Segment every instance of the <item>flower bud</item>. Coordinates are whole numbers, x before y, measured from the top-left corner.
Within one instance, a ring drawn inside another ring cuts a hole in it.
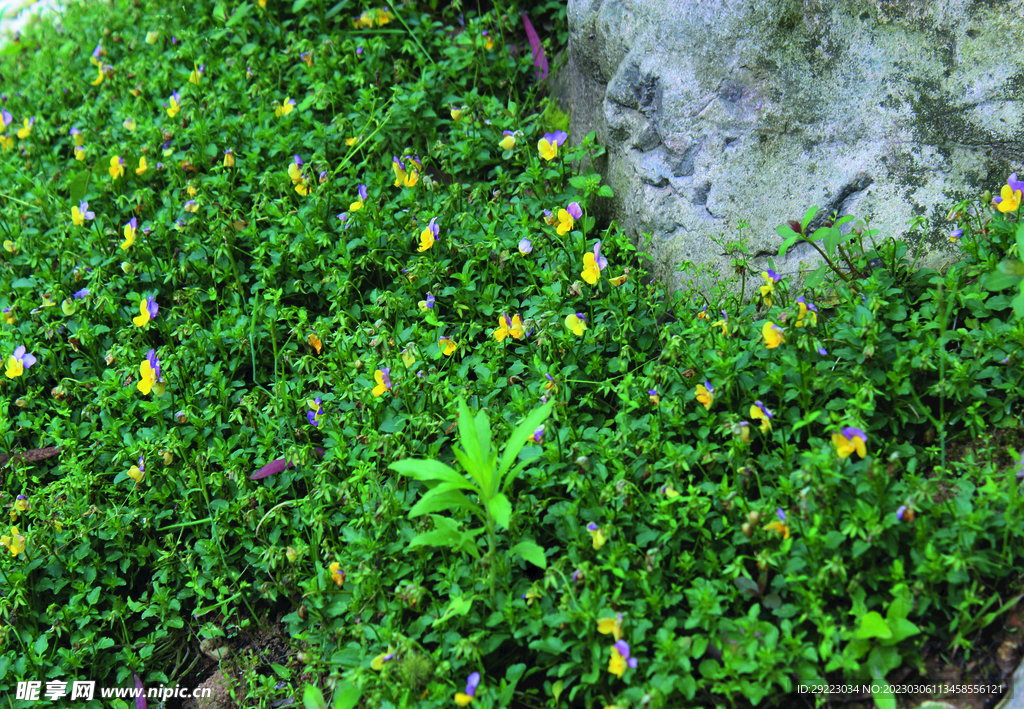
[[[992,194],[990,190],[986,190],[982,193],[981,198],[982,202],[986,204],[990,203],[992,199]]]
[[[289,546],[286,550],[286,556],[289,562],[294,563],[298,558],[298,551],[293,547]]]
[[[182,424],[186,423],[188,419],[186,414],[184,410],[180,410],[175,412],[174,416],[177,421]]]
[[[758,511],[751,511],[748,515],[748,519],[749,523],[753,525],[758,523],[760,519],[760,515]]]
[[[744,523],[741,527],[741,531],[747,538],[751,538],[752,534],[752,525],[748,523]]]
[[[169,466],[173,461],[173,455],[169,450],[165,450],[161,452],[161,453],[165,466]]]
[[[145,40],[147,44],[153,45],[158,41],[159,37],[159,33],[155,31],[151,31],[147,33]]]
[[[77,307],[73,299],[69,298],[62,301],[62,311],[65,316],[71,316],[76,312]]]
[[[357,371],[361,370],[364,366],[362,360],[358,359],[353,362],[352,367]]]
[[[589,457],[585,456],[579,456],[575,461],[576,465],[580,467],[582,471],[589,471],[590,467],[590,462]]]
[[[26,408],[28,405],[28,401],[25,397],[20,397],[15,401],[15,405],[21,408]]]
[[[121,268],[123,272],[127,275],[131,275],[134,270],[134,266],[129,262],[125,261],[121,263]]]

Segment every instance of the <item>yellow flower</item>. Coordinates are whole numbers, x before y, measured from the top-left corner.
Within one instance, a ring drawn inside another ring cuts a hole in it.
[[[516,143],[516,139],[514,133],[510,131],[504,131],[502,140],[499,141],[499,145],[502,149],[507,151],[513,149]]]
[[[200,81],[203,72],[194,62],[194,68],[189,77],[189,82],[195,85],[199,85]]]
[[[345,574],[340,567],[340,563],[336,562],[332,562],[329,567],[329,571],[332,579],[340,589],[343,586],[345,578]]]
[[[467,706],[473,701],[474,697],[461,692],[460,692],[455,695],[455,702],[457,706],[462,707]]]
[[[137,221],[135,217],[133,217],[124,227],[124,233],[125,241],[120,246],[121,249],[127,251],[129,247],[133,244],[136,237],[137,227]]]
[[[127,118],[123,123],[123,127],[128,130],[134,132],[137,126],[136,121],[132,118]]]
[[[134,480],[137,484],[141,483],[144,476],[144,470],[141,470],[137,465],[133,465],[127,473],[128,477]]]
[[[278,117],[288,115],[293,109],[296,104],[294,100],[287,96],[283,104],[275,108],[275,115]]]
[[[565,209],[560,209],[558,212],[558,221],[557,232],[560,236],[572,230],[574,223],[572,215]]]
[[[307,337],[307,343],[311,346],[315,348],[317,354],[321,354],[322,345],[322,341],[316,334],[312,333]]]
[[[787,525],[780,521],[775,521],[766,525],[765,529],[769,531],[775,531],[783,535],[784,540],[788,540],[791,535],[790,531]]]
[[[144,298],[140,302],[140,315],[133,318],[133,323],[138,327],[143,327],[147,326],[151,318],[151,315],[149,305],[149,299]]]
[[[416,359],[414,355],[407,351],[403,351],[401,355],[402,360],[407,369],[412,367],[415,363]]]
[[[574,314],[569,314],[565,319],[565,326],[577,336],[582,336],[587,327],[586,318],[580,313],[576,313]]]
[[[596,284],[600,277],[601,272],[598,266],[594,253],[588,251],[584,256],[584,269],[581,273],[581,277],[588,283],[592,285]],[[620,277],[624,280],[626,277]]]
[[[392,384],[389,373],[390,373],[390,367],[384,367],[384,368],[376,370],[374,374],[376,385],[372,391],[372,396],[377,397],[383,395],[387,390],[391,389]]]
[[[426,228],[420,233],[420,244],[418,248],[418,252],[424,252],[432,247],[434,244],[439,231],[439,227],[436,223],[436,217],[432,217]]]
[[[381,671],[385,662],[393,658],[393,653],[388,653],[382,653],[375,657],[371,662],[371,668],[377,671]]]
[[[598,632],[605,634],[613,634],[616,641],[620,640],[623,636],[622,619],[622,614],[618,614],[616,618],[608,618],[600,620],[597,625]]]
[[[175,91],[173,92],[168,105],[167,111],[168,117],[174,118],[180,111],[181,107],[179,94]]]
[[[78,206],[72,206],[72,217],[73,225],[78,226],[84,225],[85,221],[84,215],[83,215]]]
[[[762,329],[762,334],[764,338],[767,349],[773,349],[785,342],[785,338],[782,329],[771,322],[766,322]]]
[[[664,494],[668,499],[672,499],[676,498],[681,495],[670,486],[672,485],[666,485],[663,489]]]
[[[498,317],[499,327],[494,333],[495,338],[500,342],[510,335],[516,339],[523,339],[525,332],[519,315],[516,315],[510,320],[506,314]]]
[[[76,160],[84,162],[85,158],[85,152],[84,148],[78,146],[74,146],[74,156]]]
[[[357,141],[361,140],[363,136],[359,136],[357,137],[349,138],[345,139],[346,146],[350,147],[354,145]]]
[[[1008,184],[1002,186],[1000,196],[1000,201],[996,206],[999,212],[1005,213],[1016,211],[1022,202],[1022,190],[1018,189],[1015,190]],[[19,137],[21,136],[19,131]]]
[[[146,157],[142,156],[140,160],[139,165],[135,171],[137,175],[141,176],[147,171],[148,167]]]
[[[108,171],[112,178],[116,180],[124,175],[123,161],[120,156],[115,156],[110,159],[110,164]]]
[[[754,419],[761,419],[761,430],[763,434],[772,429],[771,428],[770,419],[773,418],[772,413],[763,405],[761,401],[756,401],[754,405],[752,405],[749,412],[749,416]]]
[[[28,137],[31,133],[32,126],[34,122],[35,118],[34,117],[30,119],[24,119],[23,128],[19,129],[17,134],[19,139],[24,139]]]
[[[774,291],[774,283],[779,279],[772,277],[775,275],[774,271],[769,272],[762,272],[762,277],[766,280],[766,285],[760,287],[760,291],[766,307],[771,307],[773,303],[772,297],[771,297]]]
[[[863,430],[852,427],[846,427],[841,432],[833,433],[831,438],[839,456],[844,459],[850,457],[853,452],[856,452],[860,458],[866,457],[866,443],[867,437]]]
[[[16,254],[18,250],[14,242],[10,240],[5,240],[3,243],[5,250],[12,254]]]
[[[461,118],[462,114],[462,109],[453,109],[450,110],[451,117],[454,122],[458,122]]]
[[[449,337],[441,337],[439,340],[439,347],[444,346],[443,353],[444,355],[449,356],[453,354],[457,349],[457,345],[453,339]]]
[[[587,524],[587,529],[592,537],[593,548],[598,551],[607,541],[606,537],[601,529],[594,522]]]
[[[719,320],[712,324],[713,327],[720,327],[722,331],[722,336],[727,336],[728,332],[727,322],[723,319],[724,320]]]
[[[187,188],[187,193],[190,197],[194,197],[196,196],[198,192],[196,187],[192,185],[188,185]]]
[[[226,168],[233,167],[235,164],[235,158],[233,154],[233,150],[229,148],[230,149],[225,150],[223,165]]]
[[[609,278],[609,282],[614,286],[621,286],[627,280],[628,276],[626,274],[613,278]]]
[[[538,142],[538,148],[541,158],[547,161],[554,159],[557,155],[558,148],[568,137],[564,131],[555,131],[557,132],[545,134],[542,139]]]
[[[696,399],[708,410],[710,409],[714,399],[714,389],[708,380],[702,385],[698,385],[696,388]]]
[[[11,534],[0,537],[0,544],[7,548],[13,557],[25,551],[26,545],[25,537],[19,533],[18,528],[12,526],[10,530]]]
[[[6,150],[11,150],[14,146],[14,139],[8,136],[4,135],[0,135],[0,145]]]
[[[817,308],[812,304],[808,307],[802,295],[797,300],[799,311],[795,325],[797,327],[804,327],[804,323],[805,319],[810,321],[810,326],[816,326],[817,322]]]
[[[100,84],[104,80],[105,76],[104,68],[103,64],[94,57],[89,60],[97,67],[98,74],[97,78],[91,82],[90,81],[91,85],[96,86]]]
[[[141,361],[140,368],[140,380],[137,384],[137,389],[145,395],[149,395],[156,384],[156,375],[148,359]]]

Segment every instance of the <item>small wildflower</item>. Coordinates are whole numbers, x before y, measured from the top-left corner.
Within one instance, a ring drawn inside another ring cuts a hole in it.
[[[19,129],[17,134],[19,139],[24,139],[28,138],[31,133],[31,130],[35,120],[35,116],[30,119],[28,118],[24,119],[23,126],[21,129]]]
[[[774,292],[774,284],[781,280],[781,276],[771,269],[761,274],[766,281],[766,285],[760,287],[760,291],[766,307],[771,307],[773,303],[772,296]]]
[[[698,385],[696,388],[696,399],[704,406],[706,410],[710,410],[712,404],[714,400],[714,389],[709,381],[705,381],[704,385]]]
[[[179,113],[181,108],[179,92],[173,91],[168,103],[163,104],[167,107],[167,115],[172,118],[173,118]]]
[[[343,587],[345,579],[345,572],[340,567],[340,563],[335,561],[329,565],[329,572],[332,579],[339,588]]]
[[[140,303],[140,315],[133,318],[133,323],[138,327],[145,327],[152,319],[156,317],[159,310],[158,305],[154,298],[143,299]]]
[[[506,337],[511,336],[516,339],[524,339],[525,331],[519,315],[515,315],[511,320],[506,313],[498,317],[499,327],[493,334],[498,342],[502,342]]]
[[[436,217],[432,217],[427,227],[421,232],[420,239],[419,252],[423,252],[429,249],[433,246],[438,235],[439,229],[438,225],[436,223]]]
[[[116,180],[124,175],[123,160],[120,156],[115,156],[110,160],[110,164],[108,171],[112,178]]]
[[[349,210],[351,212],[357,211],[363,208],[368,195],[366,185],[360,184],[358,187],[358,200],[352,203]]]
[[[150,45],[156,44],[159,38],[159,32],[155,31],[151,31],[146,34],[145,42]]]
[[[121,249],[127,251],[130,246],[134,243],[136,237],[137,227],[137,221],[136,217],[132,217],[130,221],[124,226],[124,233],[125,241],[120,246]]]
[[[145,156],[142,156],[138,166],[135,170],[136,175],[140,176],[144,174],[148,170],[148,166],[147,161]]]
[[[784,343],[785,339],[783,330],[771,322],[766,322],[762,329],[762,333],[767,349],[773,349]]]
[[[807,304],[803,296],[799,296],[797,300],[799,311],[795,325],[797,327],[804,327],[805,319],[809,321],[811,326],[817,326],[818,308],[813,304]]]
[[[627,667],[632,668],[637,668],[637,658],[630,658],[630,649],[628,643],[624,640],[619,639],[611,649],[611,657],[608,668],[609,672],[615,675],[621,679]]]
[[[526,256],[532,252],[532,243],[529,239],[523,238],[518,245],[518,249],[521,255]]]
[[[607,540],[603,532],[596,523],[590,522],[586,528],[592,537],[593,549],[598,550],[605,544]]]
[[[375,371],[374,376],[376,383],[376,385],[372,391],[373,397],[379,397],[392,388],[392,383],[390,377],[390,367],[385,367]]]
[[[36,363],[36,358],[31,354],[26,353],[26,347],[23,344],[14,350],[12,355],[8,357],[6,371],[5,373],[8,378],[12,379],[22,375],[24,371]]]
[[[17,556],[25,551],[26,545],[26,541],[24,536],[20,534],[17,527],[12,526],[10,529],[10,535],[5,535],[0,538],[0,544],[7,548],[12,556]]]
[[[428,292],[426,296],[425,300],[419,301],[418,306],[421,310],[425,312],[430,309],[434,309],[435,298],[432,294]]]
[[[955,230],[950,234],[950,241],[953,243],[959,243],[959,240],[962,236],[963,232],[963,228],[959,228]]]
[[[72,208],[72,221],[75,226],[82,226],[87,221],[93,220],[95,216],[94,212],[88,210],[88,202],[80,201],[79,205]]]
[[[515,132],[511,131],[503,131],[503,137],[498,143],[501,148],[506,151],[511,151],[516,144]]]
[[[547,161],[554,159],[557,155],[558,147],[564,143],[568,136],[564,131],[557,131],[553,133],[546,133],[538,143],[538,148],[541,158]]]
[[[866,456],[866,448],[867,436],[861,429],[853,427],[846,427],[840,432],[832,433],[832,443],[836,447],[838,455],[844,459],[849,457],[855,451],[861,459]]]
[[[133,465],[126,474],[135,481],[136,485],[140,484],[144,476],[145,471],[144,462],[144,458],[142,454],[140,454],[138,465]]]
[[[602,634],[612,634],[616,641],[622,639],[623,633],[623,616],[620,612],[615,618],[606,618],[598,621],[597,626],[598,632]]]
[[[771,428],[770,420],[774,417],[768,408],[764,406],[761,401],[757,400],[751,407],[749,412],[749,416],[754,419],[761,419],[761,425],[760,427],[763,434],[772,429]]]
[[[648,391],[650,402],[652,405],[657,406],[660,404],[660,397],[656,388],[653,388]]]
[[[485,39],[485,49],[489,51],[493,49],[493,41],[492,37],[488,33],[486,30],[482,32],[482,35]]]
[[[297,103],[288,96],[282,105],[275,108],[275,116],[280,117],[286,115],[292,112]]]
[[[394,658],[394,653],[381,653],[371,661],[371,668],[377,671],[381,671],[384,663]]]
[[[439,347],[443,347],[443,355],[450,356],[457,350],[457,343],[451,338],[446,336],[439,338]]]
[[[455,703],[460,707],[464,707],[470,704],[473,700],[480,682],[480,672],[475,672],[470,674],[467,680],[466,688],[464,693],[457,693],[455,696]]]
[[[133,132],[137,126],[136,122],[134,118],[127,118],[123,123],[123,127],[127,130]]]
[[[584,314],[580,313],[567,315],[564,322],[566,327],[577,336],[582,336],[584,331],[587,329],[587,323]]]
[[[232,148],[227,148],[224,152],[223,166],[226,168],[233,167],[235,164],[235,159]]]
[[[1016,179],[1017,174],[1013,173],[1008,179],[1007,184],[1002,186],[1000,196],[995,197],[993,201],[996,205],[997,210],[1004,213],[1016,211],[1022,202],[1022,190],[1024,190],[1024,183],[1020,182]]]
[[[91,293],[90,289],[84,288],[74,293],[73,296],[74,299],[83,299]]]

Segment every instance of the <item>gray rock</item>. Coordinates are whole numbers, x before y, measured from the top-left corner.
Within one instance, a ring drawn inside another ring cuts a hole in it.
[[[1024,661],[1018,667],[1013,676],[1012,680],[1008,683],[1009,687],[1001,701],[996,705],[996,709],[1024,709]]]
[[[731,241],[746,235],[753,265],[760,271],[774,255],[777,271],[791,278],[821,258],[809,244],[776,258],[782,240],[775,228],[819,206],[813,229],[835,212],[869,218],[879,241],[893,237],[910,240],[921,253],[917,267],[949,265],[962,255],[949,241],[946,215],[954,203],[991,189],[996,195],[1024,154],[1024,98],[1018,89],[1024,79],[1024,9],[1020,3],[983,3],[964,0],[755,0],[745,3],[698,0],[567,0],[570,37],[567,85],[571,121],[570,142],[577,143],[592,129],[608,154],[597,166],[617,196],[595,206],[595,213],[617,220],[636,244],[649,232],[659,277],[680,288],[684,277],[674,269],[684,261],[709,265],[728,277],[731,258],[710,237]],[[923,237],[907,234],[908,222],[918,214],[928,218]],[[748,285],[762,285],[755,272]],[[740,220],[750,225],[738,234]]]

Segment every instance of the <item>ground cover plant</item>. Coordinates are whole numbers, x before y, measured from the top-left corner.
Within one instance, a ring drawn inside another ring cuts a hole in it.
[[[828,695],[798,685],[874,684],[867,701],[894,708],[893,684],[936,685],[930,662],[975,660],[1020,599],[1024,502],[1019,490],[1024,284],[1021,184],[1012,171],[950,209],[951,244],[966,256],[943,273],[914,267],[913,230],[837,217],[807,235],[814,210],[779,227],[784,247],[811,239],[828,261],[798,289],[793,274],[751,270],[741,235],[731,237],[736,279],[762,282],[753,299],[690,268],[692,287],[669,295],[616,224],[597,224],[591,205],[612,191],[583,167],[602,153],[592,136],[568,136],[566,118],[540,95],[546,62],[565,41],[565,8],[557,2],[464,7],[432,1],[373,8],[352,2],[199,2],[188,6],[122,1],[69,5],[58,29],[42,24],[2,50],[0,328],[3,452],[60,446],[59,458],[5,456],[0,486],[9,523],[2,534],[0,694],[13,707],[17,682],[95,681],[98,686],[194,686],[219,667],[225,706],[270,707],[292,697],[310,707],[781,707],[823,705]],[[73,706],[129,706],[128,700],[94,698]]]

